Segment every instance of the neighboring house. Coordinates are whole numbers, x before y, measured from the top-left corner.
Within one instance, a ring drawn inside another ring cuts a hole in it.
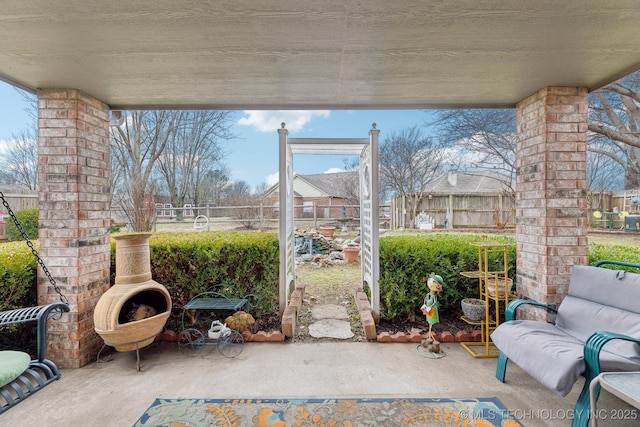
[[[358,217],[359,192],[358,185],[358,176],[356,171],[345,171],[345,172],[304,175],[294,174],[293,179],[294,203],[294,218],[301,218],[305,217],[312,218],[315,210],[317,218],[334,219],[343,218],[343,205],[346,217]],[[279,184],[275,184],[263,194],[264,203],[278,207]]]
[[[491,171],[465,172],[453,172],[451,171],[433,180],[428,186],[428,194],[466,194],[489,193],[503,193],[513,191],[509,189],[506,183],[509,181],[509,177],[499,173]]]

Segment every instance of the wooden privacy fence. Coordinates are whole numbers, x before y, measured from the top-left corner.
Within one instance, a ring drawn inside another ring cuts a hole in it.
[[[516,222],[515,211],[515,200],[508,195],[500,193],[482,193],[480,194],[436,194],[424,195],[419,202],[416,214],[423,212],[434,220],[434,228],[499,228],[503,225],[508,228],[515,227]],[[591,192],[587,194],[587,210],[589,226],[594,228],[603,227],[603,221],[593,216],[594,212],[625,212],[631,215],[640,215],[639,205],[632,203],[634,198],[640,198],[640,190],[621,191]],[[408,228],[410,224],[410,201],[400,197],[394,197],[391,204],[391,217],[392,229]],[[620,219],[616,219],[614,223],[622,228]]]
[[[513,198],[501,193],[484,193],[480,194],[432,194],[423,196],[418,203],[417,214],[423,212],[433,219],[435,228],[452,228],[456,227],[469,228],[502,228],[515,226],[515,206]],[[392,218],[392,229],[408,228],[411,223],[410,212],[410,201],[402,197],[394,197],[391,204]]]
[[[38,194],[6,194],[5,192],[4,196],[12,210],[15,212],[20,210],[38,207]],[[5,208],[0,203],[0,213],[7,217],[8,215]]]

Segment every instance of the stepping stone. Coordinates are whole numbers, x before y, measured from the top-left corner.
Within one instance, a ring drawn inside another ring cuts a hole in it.
[[[346,321],[334,319],[322,319],[310,325],[308,329],[311,336],[315,338],[324,338],[349,339],[353,337],[354,335],[351,329],[350,323]]]
[[[343,306],[332,304],[325,305],[317,305],[312,308],[312,317],[315,319],[349,319],[349,316],[345,307]]]

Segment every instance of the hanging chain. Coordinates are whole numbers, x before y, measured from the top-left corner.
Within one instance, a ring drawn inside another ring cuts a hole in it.
[[[29,237],[5,198],[4,194],[0,190],[0,198],[4,207],[7,209],[7,213],[9,214],[20,233],[33,254],[36,258],[38,263],[42,269],[55,291],[59,294],[61,303],[62,302],[68,305],[70,304],[66,296],[64,295],[49,271],[44,262],[38,253]]]

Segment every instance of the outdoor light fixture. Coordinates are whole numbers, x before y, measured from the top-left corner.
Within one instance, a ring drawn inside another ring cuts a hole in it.
[[[110,126],[114,126],[117,127],[121,126],[124,122],[124,118],[122,114],[122,111],[118,110],[111,110],[110,121]]]

